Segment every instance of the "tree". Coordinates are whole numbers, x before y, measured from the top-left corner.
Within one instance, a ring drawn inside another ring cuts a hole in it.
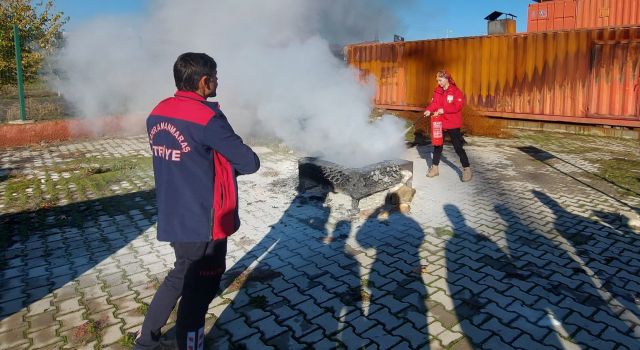
[[[40,1],[34,4],[32,0],[1,0],[0,5],[0,85],[13,84],[17,82],[13,28],[14,24],[18,26],[20,33],[23,72],[25,81],[35,80],[45,58],[53,52],[60,44],[62,36],[62,26],[69,20],[63,13],[55,11],[53,0]]]

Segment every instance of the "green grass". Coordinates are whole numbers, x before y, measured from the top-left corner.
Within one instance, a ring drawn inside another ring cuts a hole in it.
[[[83,200],[108,196],[113,194],[111,187],[115,185],[120,186],[121,182],[126,181],[133,189],[138,186],[129,180],[137,174],[152,171],[151,158],[142,156],[130,156],[118,158],[103,158],[91,157],[69,161],[46,169],[45,178],[28,178],[24,175],[9,175],[6,181],[6,188],[4,196],[5,205],[13,211],[33,210],[55,206],[59,200],[65,199],[69,201]],[[51,174],[58,174],[58,179],[54,180]],[[68,173],[69,177],[62,177],[62,173]],[[73,191],[71,185],[75,185],[77,190]],[[30,196],[27,190],[32,190]],[[88,191],[94,192],[89,196]]]
[[[131,332],[129,332],[121,337],[118,341],[118,344],[127,349],[131,349],[134,347],[136,334]]]
[[[149,304],[143,302],[138,306],[137,311],[142,315],[146,315],[148,311],[149,305]]]
[[[553,154],[560,159],[565,155],[579,156],[581,160],[596,166],[598,170],[590,173],[615,185],[621,195],[639,196],[640,190],[640,152],[632,152],[640,149],[640,141],[628,139],[547,132],[539,132],[535,133],[524,133],[518,136],[519,140]]]
[[[622,193],[630,195],[640,195],[640,160],[636,159],[631,159],[619,158],[606,159],[602,159],[597,162],[600,166],[598,173],[601,177],[619,186]]]
[[[436,227],[435,230],[435,234],[440,237],[446,236],[451,237],[455,236],[454,235],[454,232],[448,228],[446,227]]]
[[[55,92],[49,89],[45,82],[42,81],[26,82],[24,91],[26,116],[27,120],[49,120],[74,117],[71,114],[71,109],[65,100]],[[0,122],[5,122],[20,119],[18,92],[17,86],[0,86]]]

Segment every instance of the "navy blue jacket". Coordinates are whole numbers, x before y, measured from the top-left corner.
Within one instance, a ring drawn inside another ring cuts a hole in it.
[[[258,156],[242,140],[234,131],[216,102],[208,102],[195,92],[179,91],[173,96],[162,101],[156,106],[147,119],[147,129],[152,153],[158,211],[157,236],[159,241],[180,242],[200,242],[227,237],[239,228],[237,185],[236,175],[255,173],[260,165]],[[224,209],[226,213],[220,213]]]

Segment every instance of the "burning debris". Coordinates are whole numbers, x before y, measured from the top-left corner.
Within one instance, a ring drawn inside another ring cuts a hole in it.
[[[319,186],[331,189],[336,195],[334,199],[347,201],[347,206],[354,210],[365,210],[379,207],[385,205],[390,205],[406,213],[410,209],[409,204],[415,191],[412,187],[413,162],[405,160],[395,160],[385,161],[358,168],[351,168],[320,159],[307,157],[299,160],[298,164],[299,174],[299,188],[302,193],[310,188]],[[336,198],[341,196],[347,198]]]

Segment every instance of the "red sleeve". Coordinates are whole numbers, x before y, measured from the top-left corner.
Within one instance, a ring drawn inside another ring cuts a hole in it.
[[[463,93],[458,89],[456,89],[454,96],[453,102],[451,103],[445,103],[443,108],[445,113],[456,113],[460,112],[463,108],[465,103],[465,98]]]
[[[438,97],[438,93],[437,89],[436,89],[433,94],[433,96],[430,103],[425,109],[425,111],[429,111],[429,112],[433,113],[439,109],[439,105],[437,95]]]

